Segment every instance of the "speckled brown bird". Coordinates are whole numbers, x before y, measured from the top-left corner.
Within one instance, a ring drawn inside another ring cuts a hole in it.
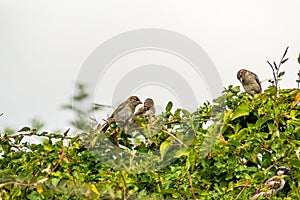
[[[138,116],[149,117],[153,117],[155,114],[155,109],[154,102],[151,98],[147,98],[144,103],[144,106],[140,108],[139,109],[133,116],[131,121],[134,122],[135,122],[135,121]]]
[[[109,122],[112,118],[113,119],[116,121],[121,121],[125,123],[129,122],[128,121],[133,115],[135,111],[136,106],[142,103],[138,97],[136,96],[131,96],[124,102],[119,105],[108,119]],[[106,124],[100,129],[105,132],[107,130],[108,126],[108,124]]]
[[[242,69],[238,71],[237,75],[237,79],[242,83],[243,87],[247,93],[253,96],[256,94],[261,93],[262,90],[260,82],[258,77],[256,74],[245,69]]]
[[[265,197],[270,198],[275,195],[281,190],[282,190],[285,184],[284,175],[285,173],[289,171],[289,168],[287,168],[283,166],[277,168],[274,176],[266,181],[259,189],[255,192],[250,200],[255,200],[259,198],[260,197]]]

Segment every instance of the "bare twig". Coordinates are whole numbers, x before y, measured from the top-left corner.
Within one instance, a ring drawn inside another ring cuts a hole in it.
[[[170,132],[166,130],[161,130],[165,133],[166,133],[177,141],[182,145],[184,145],[184,143],[171,133]]]
[[[14,185],[18,185],[28,187],[32,186],[36,186],[37,184],[45,182],[48,178],[44,178],[38,181],[33,183],[27,183],[29,184],[25,183],[21,183],[12,181],[13,182],[8,182],[0,184],[0,188],[4,187],[4,186],[13,184]]]
[[[37,136],[42,137],[55,138],[57,138],[52,135],[51,134],[51,133],[47,135],[42,133],[43,134],[38,133],[35,131],[31,131],[28,133],[23,133],[12,135],[6,137],[9,138],[15,138],[25,136]],[[68,139],[72,139],[72,137],[64,137],[64,135],[65,135],[69,132],[70,128],[65,132],[64,132],[62,136],[61,137],[61,138]],[[5,138],[2,138],[2,140],[5,140]]]
[[[278,65],[277,65],[274,61],[272,65],[268,60],[267,62],[270,66],[271,67],[274,79],[274,82],[276,90],[276,95],[278,98],[279,94],[279,89],[280,91],[279,84],[279,80],[281,79],[279,79],[283,74],[284,76],[284,71],[282,72],[280,72],[280,69],[281,65],[285,63],[288,59],[289,58],[285,58],[286,55],[289,48],[290,47],[287,47]]]
[[[194,198],[194,199],[198,199],[196,196],[194,191],[192,179],[190,174],[188,171],[188,179],[189,177],[191,191]]]
[[[250,186],[248,185],[244,185],[242,189],[239,193],[235,199],[237,200],[243,192],[247,186]]]
[[[95,106],[100,107],[105,107],[109,108],[114,109],[114,107],[109,105],[100,104],[96,103],[91,103]]]
[[[280,158],[276,160],[272,165],[262,171],[268,171],[269,170],[276,165],[277,165],[280,159]]]
[[[59,159],[53,169],[48,173],[47,174],[45,177],[46,178],[48,178],[49,175],[57,169],[61,162],[64,155],[64,147],[62,144],[62,149]]]

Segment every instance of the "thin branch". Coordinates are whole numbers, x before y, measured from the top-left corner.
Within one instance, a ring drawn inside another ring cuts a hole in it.
[[[166,133],[177,141],[182,145],[187,146],[175,136],[171,133],[166,130],[161,130],[165,133]]]
[[[62,144],[62,149],[59,159],[54,167],[45,177],[46,178],[48,178],[49,175],[57,169],[61,162],[64,155],[64,147]]]
[[[243,192],[245,189],[245,188],[249,186],[250,185],[244,185],[242,189],[239,193],[235,199],[237,200]]]
[[[267,62],[270,66],[271,67],[274,79],[276,90],[277,88],[277,83],[276,79],[277,81],[275,70],[272,64],[268,61]]]
[[[191,191],[194,198],[194,199],[198,199],[197,196],[196,196],[194,191],[192,179],[190,174],[188,171],[188,179],[189,177]]]
[[[262,83],[266,81],[270,81],[269,82],[273,80],[272,78],[269,78],[265,79],[259,82]]]
[[[48,178],[44,178],[38,181],[33,183],[30,183],[26,184],[28,183],[13,182],[14,181],[0,184],[0,188],[4,187],[4,186],[12,184],[15,185],[26,186],[24,187],[36,186],[37,184],[45,182]]]
[[[165,123],[165,125],[177,123],[181,122],[183,121],[177,120],[172,120],[174,121],[169,121]]]
[[[272,165],[267,168],[263,170],[264,172],[269,170],[273,167],[278,164],[278,163],[281,158],[278,158]]]
[[[42,132],[42,134],[35,132],[37,131],[32,131],[28,133],[23,133],[7,136],[7,138],[15,138],[25,136],[35,136],[44,137],[53,138],[57,138],[72,139],[72,137],[64,137],[64,135],[65,135],[69,132],[70,128],[68,130],[63,133],[64,134],[59,137],[54,137],[51,133],[47,135],[48,134],[43,134]],[[2,141],[6,140],[4,139],[6,138],[2,138]]]
[[[113,109],[115,109],[113,106],[101,104],[96,103],[92,103],[92,105],[99,107],[105,107]]]

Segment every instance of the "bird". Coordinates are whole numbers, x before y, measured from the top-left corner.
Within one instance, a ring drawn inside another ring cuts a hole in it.
[[[242,69],[238,71],[237,75],[237,79],[242,83],[243,87],[247,93],[253,96],[256,94],[261,93],[262,90],[260,82],[258,77],[256,74],[245,69]]]
[[[149,98],[147,98],[144,102],[144,106],[138,109],[138,110],[132,117],[131,121],[134,122],[135,122],[135,121],[138,116],[147,117],[153,117],[155,114],[155,110],[154,103],[153,99]]]
[[[139,104],[143,104],[137,96],[130,96],[127,100],[120,104],[114,111],[108,119],[108,121],[114,120],[117,121],[125,122],[125,123],[129,121],[133,115],[135,111],[135,109]],[[107,122],[106,124],[102,126],[101,130],[105,132],[109,126]]]
[[[290,170],[289,168],[282,166],[281,166],[277,168],[274,176],[266,181],[259,189],[255,192],[250,200],[255,200],[259,198],[260,197],[265,197],[270,198],[274,195],[278,193],[279,191],[283,189],[284,185],[285,185],[284,174]]]

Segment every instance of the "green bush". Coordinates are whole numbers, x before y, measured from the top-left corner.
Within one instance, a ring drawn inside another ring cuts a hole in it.
[[[104,133],[96,129],[87,130],[74,137],[69,136],[69,130],[64,133],[54,133],[42,132],[26,127],[13,135],[10,130],[1,133],[0,143],[2,150],[0,161],[0,193],[1,199],[143,199],[249,199],[254,191],[266,180],[273,175],[276,167],[283,165],[291,169],[286,178],[287,182],[283,190],[273,199],[300,199],[299,189],[300,179],[300,107],[296,105],[299,100],[299,90],[279,90],[279,96],[274,86],[253,97],[240,92],[239,87],[230,87],[212,104],[206,103],[193,113],[181,109],[171,112],[172,104],[168,104],[165,112],[153,119],[138,119],[137,124],[124,127],[111,123],[109,129]],[[43,142],[39,144],[22,143],[22,138],[31,136],[43,138]],[[210,121],[211,126],[205,126]]]

